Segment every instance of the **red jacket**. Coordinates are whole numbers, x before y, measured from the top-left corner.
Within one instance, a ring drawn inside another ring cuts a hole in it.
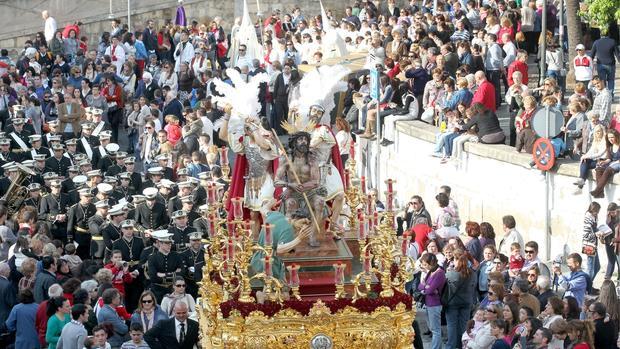
[[[486,108],[495,112],[496,110],[495,91],[495,87],[486,79],[478,88],[474,94],[471,104],[479,103],[483,104]]]
[[[112,283],[114,287],[120,292],[123,297],[125,296],[125,291],[124,287],[125,283],[132,283],[133,279],[130,273],[126,273],[121,269],[117,268],[112,262],[103,266],[107,269],[111,270],[113,275]]]
[[[513,72],[517,71],[521,72],[522,76],[522,82],[524,85],[528,85],[528,68],[527,64],[518,60],[513,61],[509,66],[508,68],[507,77],[508,85],[511,86],[514,84],[512,77]]]
[[[39,304],[36,314],[35,319],[35,326],[37,330],[39,341],[42,347],[46,346],[47,344],[45,339],[46,335],[48,318],[46,313],[47,309],[48,299]]]

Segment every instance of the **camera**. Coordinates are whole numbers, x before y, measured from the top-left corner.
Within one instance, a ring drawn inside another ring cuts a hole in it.
[[[127,268],[128,266],[128,262],[124,261],[122,263],[123,268]]]

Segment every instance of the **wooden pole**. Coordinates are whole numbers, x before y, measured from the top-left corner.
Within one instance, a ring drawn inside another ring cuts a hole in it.
[[[289,167],[293,174],[295,180],[297,184],[301,185],[300,180],[293,166],[293,164],[288,155],[285,149],[280,141],[278,136],[274,129],[270,129],[277,143],[279,148],[283,153]],[[305,192],[301,192],[303,197],[309,210],[311,217],[317,229],[317,232],[321,232],[322,230],[315,215],[311,204]]]

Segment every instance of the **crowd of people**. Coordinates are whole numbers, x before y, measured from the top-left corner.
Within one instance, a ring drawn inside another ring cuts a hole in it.
[[[620,233],[618,229],[618,205],[612,202],[607,209],[605,228],[598,224],[600,205],[593,202],[584,214],[583,243],[582,251],[557,258],[547,265],[539,256],[539,244],[535,241],[525,241],[517,229],[516,219],[512,215],[503,216],[501,229],[497,233],[491,223],[467,221],[463,227],[464,234],[459,233],[460,227],[458,206],[451,196],[451,187],[443,186],[435,198],[437,216],[433,219],[421,196],[413,196],[398,219],[400,230],[412,237],[407,254],[417,262],[413,281],[406,286],[418,304],[418,309],[426,312],[426,332],[417,328],[416,333],[431,337],[430,348],[442,348],[447,333],[446,348],[496,349],[501,348],[617,348],[620,305],[612,277],[618,260]],[[600,290],[592,286],[600,269],[597,249],[603,245],[609,261]]]
[[[44,29],[27,42],[17,57],[9,57],[7,49],[0,50],[0,164],[0,198],[0,295],[0,346],[20,348],[197,348],[196,300],[205,256],[203,241],[208,238],[208,187],[216,184],[222,194],[230,185],[222,170],[229,163],[222,146],[239,147],[264,163],[265,150],[277,151],[259,140],[256,124],[246,124],[246,134],[230,145],[229,124],[231,109],[217,101],[224,95],[218,84],[234,85],[267,75],[258,87],[260,129],[274,129],[278,136],[286,134],[283,125],[298,109],[303,64],[318,65],[336,52],[367,53],[365,68],[380,70],[378,99],[372,99],[369,74],[348,77],[342,112],[332,119],[340,162],[347,162],[353,140],[381,138],[381,146],[393,145],[396,121],[417,119],[438,126],[435,154],[444,163],[461,157],[464,142],[507,143],[529,153],[537,137],[531,127],[532,116],[543,106],[559,107],[569,115],[560,135],[552,140],[558,154],[580,160],[581,174],[575,184],[580,190],[594,168],[598,185],[591,196],[603,197],[605,186],[620,169],[620,108],[611,114],[616,58],[620,58],[615,42],[603,29],[587,55],[584,44],[576,45],[577,57],[566,65],[578,79],[572,95],[564,97],[566,69],[559,52],[568,48],[557,37],[562,10],[547,2],[548,51],[539,51],[543,1],[439,1],[435,10],[431,1],[363,1],[345,7],[342,20],[329,11],[318,15],[305,13],[303,8],[272,12],[264,21],[250,24],[259,39],[241,42],[243,20],[217,17],[207,24],[189,20],[181,3],[175,19],[153,19],[129,28],[116,18],[97,43],[89,43],[78,22],[60,29],[50,13],[43,11]],[[609,205],[606,226],[598,226],[599,205],[593,203],[585,215],[582,254],[587,256],[587,272],[582,271],[582,255],[576,252],[548,267],[538,257],[537,241],[524,241],[512,216],[504,216],[501,234],[489,222],[461,222],[448,186],[436,196],[438,215],[433,220],[420,196],[413,196],[399,220],[399,232],[413,237],[408,254],[419,262],[408,289],[427,314],[432,349],[443,347],[442,322],[445,313],[448,348],[616,348],[620,311],[612,277],[618,254],[617,206]],[[591,286],[600,268],[598,254],[599,240],[603,242],[609,262],[600,291]],[[534,58],[548,61],[543,85],[536,87],[527,64]],[[497,113],[504,103],[511,118],[508,134],[501,129]],[[286,170],[271,172],[275,186],[290,187]],[[303,156],[306,137],[294,137],[296,149]],[[257,214],[261,202],[244,203]],[[417,331],[415,348],[421,348],[422,331]],[[324,155],[336,163],[329,143]],[[337,213],[329,221],[337,228]],[[120,146],[126,133],[129,144]],[[335,204],[342,194],[334,191]],[[286,204],[295,205],[294,194]]]

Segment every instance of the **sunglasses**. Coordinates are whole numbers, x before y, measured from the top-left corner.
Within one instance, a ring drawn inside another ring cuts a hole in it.
[[[488,292],[489,295],[495,295],[495,293],[493,292]]]
[[[538,275],[534,274],[528,274],[528,277],[535,277]]]
[[[179,284],[175,285],[175,287],[186,287],[186,285],[184,284]]]
[[[496,314],[495,313],[495,310],[493,309],[485,309],[485,311],[492,313]]]
[[[148,304],[153,303],[153,300],[152,299],[148,299],[147,301],[147,299],[143,299],[142,302],[144,304]]]
[[[528,254],[532,254],[536,251],[532,250],[525,250],[525,253]]]

